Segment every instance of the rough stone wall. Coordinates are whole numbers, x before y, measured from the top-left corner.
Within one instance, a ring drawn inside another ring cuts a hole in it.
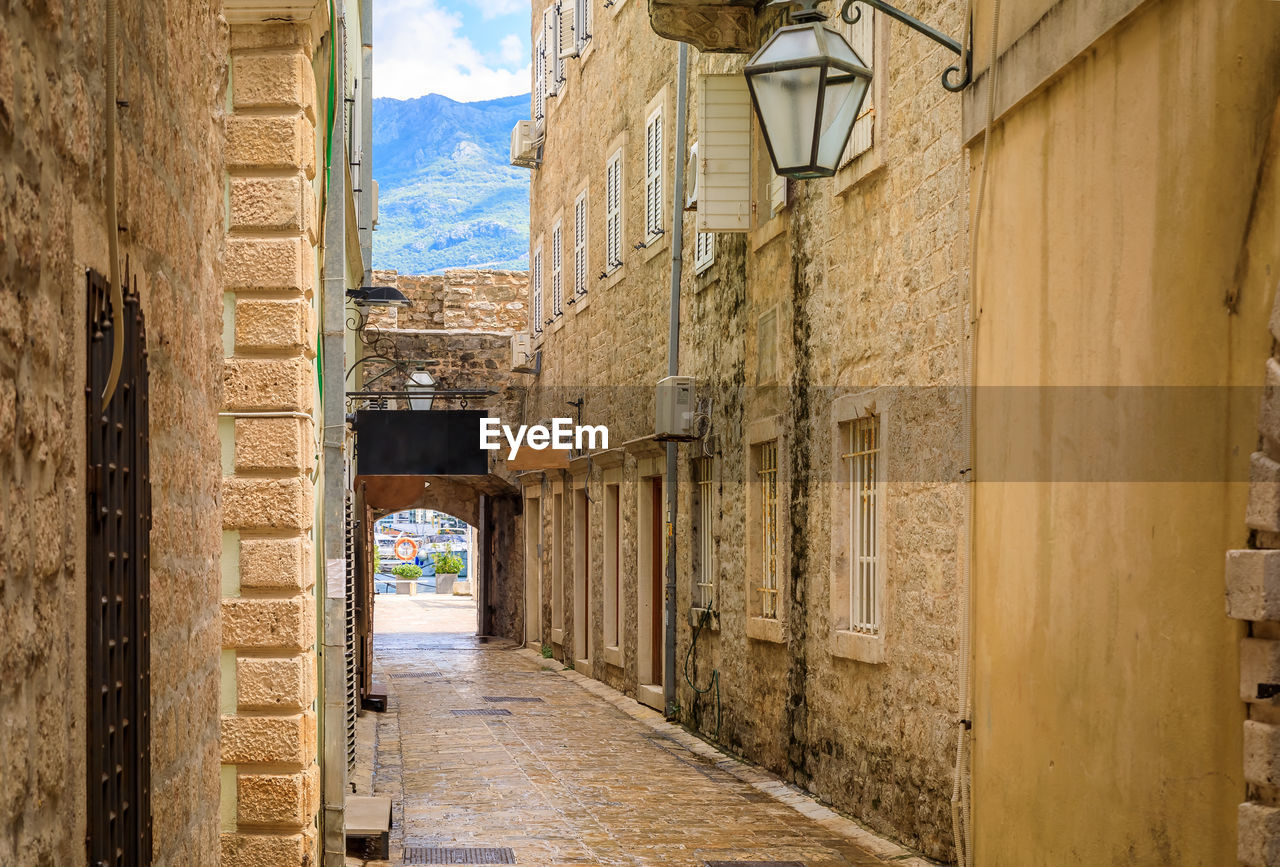
[[[233,113],[227,124],[227,160],[230,173],[230,215],[224,289],[233,308],[227,323],[230,353],[225,362],[224,441],[234,444],[222,479],[224,572],[222,607],[223,682],[221,759],[223,772],[221,853],[223,865],[315,864],[320,794],[316,710],[317,689],[314,524],[318,454],[314,421],[316,373],[315,253],[317,233],[314,37],[309,24],[234,25],[231,32]]]
[[[784,775],[883,833],[944,859],[952,853],[949,797],[954,749],[957,544],[961,528],[959,404],[951,387],[961,383],[959,346],[967,256],[967,174],[960,134],[960,106],[937,79],[952,59],[933,43],[882,20],[882,96],[874,153],[829,180],[789,183],[790,205],[770,219],[762,139],[753,141],[753,230],[717,236],[715,265],[695,275],[693,214],[686,214],[680,373],[696,375],[717,450],[715,525],[718,625],[701,633],[691,670],[702,687],[718,669],[723,716],[718,732],[714,696],[696,696],[679,674],[678,698],[686,723]],[[562,93],[547,100],[543,165],[532,172],[531,255],[541,247],[544,271],[543,371],[530,393],[526,421],[564,414],[564,400],[584,398],[584,422],[610,425],[612,447],[653,433],[653,386],[666,371],[670,231],[674,154],[676,45],[652,34],[643,4],[630,1],[596,10],[589,56],[567,61]],[[859,661],[833,653],[832,564],[835,398],[871,391],[887,419],[886,580],[883,663]],[[635,442],[621,458],[620,627],[617,651],[603,653],[604,469],[596,465],[571,474],[590,479],[592,675],[644,700],[639,665],[647,578],[638,574],[648,540],[639,538],[648,476],[661,472],[647,446]],[[748,615],[757,578],[745,544],[758,519],[749,513],[748,428],[765,422],[779,431],[783,575],[781,629],[766,635]],[[553,471],[540,486],[543,533],[543,640],[563,659],[573,647],[574,624],[571,486],[566,480],[562,538],[550,538]],[[665,105],[665,235],[642,249],[644,129],[650,108]],[[556,317],[551,304],[552,226],[563,220],[566,264],[572,262],[574,200],[585,185],[588,191],[588,286],[575,287],[566,275],[565,296],[576,301]],[[677,528],[679,663],[690,643],[690,467],[698,445],[680,447],[680,516]],[[621,145],[624,154],[622,268],[604,277],[605,160]],[[697,75],[740,70],[745,57],[690,53],[689,142],[696,141]],[[945,31],[963,32],[964,3],[936,0],[911,11]],[[563,557],[563,637],[552,633],[552,564]]]
[[[527,330],[527,272],[457,268],[447,270],[441,275],[401,275],[394,271],[374,271],[374,285],[396,285],[412,302],[412,306],[379,311],[370,320],[380,326],[407,329],[493,330],[506,333]]]
[[[105,192],[103,5],[49,2],[6,5],[0,12],[0,443],[0,628],[6,637],[0,657],[0,863],[71,864],[83,861],[85,831],[86,609],[85,490],[86,268],[108,274]],[[155,865],[214,864],[217,858],[218,447],[214,423],[221,396],[219,352],[223,133],[220,119],[227,39],[215,5],[142,2],[120,4],[119,98],[129,104],[118,113],[120,247],[136,275],[147,327],[150,374],[150,449],[153,507],[151,546],[151,767]]]

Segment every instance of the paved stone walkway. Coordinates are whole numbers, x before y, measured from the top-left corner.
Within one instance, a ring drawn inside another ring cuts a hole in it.
[[[728,757],[625,696],[508,642],[474,638],[474,607],[461,598],[379,596],[376,611],[376,679],[389,690],[389,711],[361,718],[363,782],[355,775],[358,789],[393,796],[392,864],[429,863],[416,848],[511,848],[518,865],[590,864],[702,865],[709,861],[798,862],[805,864],[928,864],[900,847],[872,835],[769,774]]]

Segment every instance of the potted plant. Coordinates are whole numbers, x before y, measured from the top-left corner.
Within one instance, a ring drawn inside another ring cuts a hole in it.
[[[422,568],[415,564],[399,564],[392,568],[391,573],[396,576],[396,593],[402,595],[417,595],[417,583],[422,574]]]
[[[461,558],[451,552],[443,552],[434,555],[434,559],[436,574],[436,594],[449,594],[453,592],[454,583],[464,564]]]

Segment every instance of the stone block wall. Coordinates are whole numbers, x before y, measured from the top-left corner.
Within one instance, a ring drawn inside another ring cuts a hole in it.
[[[223,866],[317,864],[317,820],[320,799],[316,708],[317,687],[314,523],[318,469],[316,410],[316,252],[318,225],[315,53],[316,39],[310,23],[235,24],[231,29],[232,94],[227,140],[231,221],[226,240],[224,409],[221,430],[227,462],[223,467],[222,674],[221,760],[222,764],[221,858]]]
[[[219,455],[215,426],[221,395],[220,331],[223,205],[223,102],[227,36],[216,6],[142,1],[120,4],[119,57],[118,164],[119,227],[108,225],[105,200],[103,4],[61,2],[6,4],[0,11],[0,632],[0,820],[0,864],[83,864],[86,827],[86,514],[86,268],[109,274],[107,232],[116,231],[137,283],[146,322],[150,373],[150,454],[153,515],[151,542],[151,765],[154,865],[217,864]]]
[[[395,285],[411,302],[411,306],[376,312],[370,321],[380,327],[391,327],[402,330],[430,330],[434,329],[512,332],[526,330],[528,319],[527,298],[528,272],[456,268],[447,270],[441,275],[403,275],[391,270],[374,271],[375,285]]]
[[[941,87],[936,76],[951,62],[944,50],[880,16],[877,122],[873,150],[827,180],[788,183],[788,205],[770,213],[768,160],[758,133],[753,141],[751,230],[716,235],[714,264],[694,272],[695,213],[685,213],[680,372],[696,377],[714,456],[716,623],[700,633],[690,670],[701,686],[718,670],[721,720],[713,697],[696,695],[679,673],[677,696],[685,723],[794,781],[876,830],[941,859],[952,856],[950,798],[958,700],[954,679],[958,630],[957,552],[961,536],[960,354],[967,261],[967,169],[960,133],[960,104]],[[613,447],[648,436],[654,431],[654,385],[666,372],[674,164],[688,155],[675,152],[676,45],[653,35],[644,4],[628,0],[596,10],[588,55],[568,61],[560,94],[548,99],[542,165],[531,173],[531,253],[542,249],[545,317],[535,341],[543,347],[543,372],[530,386],[525,422],[566,414],[565,401],[582,397],[584,422],[609,425]],[[589,489],[590,604],[583,624],[574,606],[573,486],[565,480],[562,536],[552,539],[550,514],[559,473],[525,481],[542,509],[542,640],[567,659],[581,630],[589,633],[591,675],[648,702],[658,684],[645,683],[649,596],[645,531],[652,479],[665,473],[652,443],[636,441],[617,455],[617,469],[576,463],[570,475]],[[885,576],[882,661],[852,658],[835,650],[838,513],[832,493],[843,470],[836,457],[835,401],[853,394],[871,394],[886,418]],[[760,521],[748,508],[754,478],[749,430],[762,425],[778,433],[783,601],[779,622],[762,631],[749,615],[759,579],[746,543]],[[676,528],[678,657],[681,667],[691,643],[691,468],[703,444],[680,446],[680,517]],[[644,245],[645,123],[656,106],[664,107],[664,235]],[[551,303],[553,226],[563,225],[564,260],[572,262],[574,202],[584,189],[588,201],[586,286],[566,281],[564,310],[557,317]],[[605,486],[619,488],[620,629],[616,646],[605,649]],[[604,253],[606,160],[622,148],[622,266],[606,274]],[[703,54],[690,49],[688,143],[697,141],[697,81],[702,73],[739,73],[746,56]],[[948,33],[964,31],[964,3],[929,0],[911,11]],[[555,562],[563,569],[562,599],[551,600]],[[762,16],[757,44],[777,22]],[[552,630],[552,610],[562,612],[563,631]],[[529,564],[527,581],[537,582],[538,564]]]

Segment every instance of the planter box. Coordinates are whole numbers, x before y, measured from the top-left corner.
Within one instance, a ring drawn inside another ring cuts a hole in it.
[[[396,593],[399,595],[417,595],[418,590],[417,585],[417,579],[396,579]]]
[[[452,594],[454,583],[457,577],[457,574],[442,573],[436,572],[436,594]]]
[[[454,582],[452,591],[453,595],[460,596],[470,596],[471,594],[469,579]]]

